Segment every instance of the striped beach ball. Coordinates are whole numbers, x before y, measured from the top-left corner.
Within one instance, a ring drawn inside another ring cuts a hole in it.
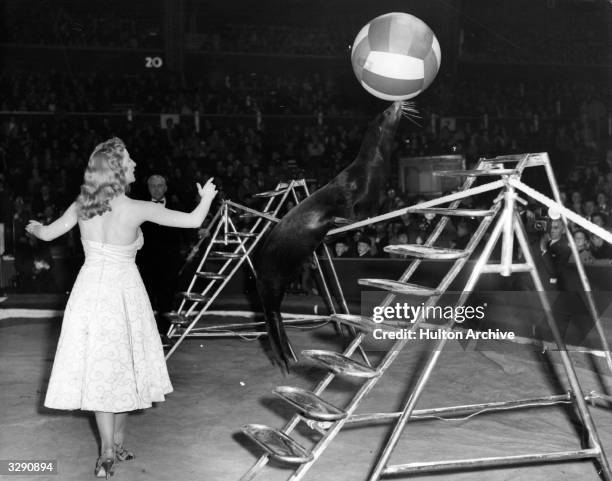
[[[363,27],[356,37],[352,47],[351,60],[354,72],[362,86],[371,94],[384,100],[406,100],[415,97],[429,86],[437,75],[441,60],[441,52],[439,42],[431,29],[420,18],[404,13],[389,13],[375,18]]]

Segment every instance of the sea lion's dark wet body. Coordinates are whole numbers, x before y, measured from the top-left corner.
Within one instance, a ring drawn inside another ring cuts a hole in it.
[[[402,102],[395,102],[370,124],[364,138],[357,158],[331,181],[289,211],[268,235],[257,257],[257,283],[271,346],[275,357],[286,369],[294,354],[284,328],[280,312],[281,303],[287,287],[296,276],[305,261],[321,243],[328,231],[335,227],[335,218],[358,220],[376,215],[380,204],[380,197],[387,184],[393,140],[402,114]]]

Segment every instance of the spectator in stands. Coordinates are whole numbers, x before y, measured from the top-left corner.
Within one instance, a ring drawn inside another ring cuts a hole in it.
[[[28,219],[32,217],[30,205],[25,203],[23,196],[17,196],[14,201],[13,208],[13,215],[9,227],[10,229],[8,237],[11,242],[12,253],[13,251],[15,256],[17,258],[19,249],[29,243],[25,229]]]
[[[314,258],[314,254],[309,257],[302,267],[300,283],[297,287],[298,293],[306,295],[312,294],[313,295],[318,295],[319,291],[317,287],[317,274],[316,276],[317,265]]]
[[[386,195],[380,207],[380,213],[386,213],[391,212],[397,209],[398,201],[400,200],[394,188],[389,188],[386,193]]]
[[[590,245],[589,238],[585,230],[577,229],[573,234],[574,240],[576,244],[581,261],[585,264],[589,264],[593,262],[594,258],[590,249]]]
[[[364,229],[362,239],[367,241],[370,246],[370,256],[375,257],[381,257],[381,253],[384,254],[382,251],[378,252],[378,247],[376,242],[377,236],[377,231],[375,227],[369,226]]]
[[[396,237],[395,238],[395,242],[391,244],[394,245],[405,245],[409,243],[408,240],[408,234],[405,230],[401,229],[398,232]],[[405,258],[406,256],[402,254],[389,253],[391,254],[387,255],[391,258]]]
[[[4,247],[0,249],[0,255],[3,255],[9,251],[12,245],[10,237],[12,232],[11,208],[11,194],[5,184],[5,179],[4,175],[0,173],[0,224],[2,224],[3,230],[3,238],[0,238],[0,244]]]
[[[595,213],[595,211],[596,205],[594,200],[589,198],[584,201],[583,205],[583,209],[582,216],[588,220],[592,222],[592,218]]]
[[[387,255],[384,251],[385,246],[389,245],[387,233],[387,228],[385,222],[379,222],[374,225],[373,230],[370,239],[376,253],[375,256],[381,258],[387,257]]]
[[[252,197],[257,191],[253,185],[250,177],[247,176],[243,178],[240,185],[237,190],[237,196],[238,202],[244,204],[242,205],[251,206],[256,203],[259,199]]]
[[[596,207],[597,211],[607,216],[610,214],[610,209],[608,205],[608,200],[607,196],[605,192],[598,192],[596,197],[596,201],[597,205]]]
[[[22,283],[21,287],[24,292],[33,293],[52,292],[56,292],[56,287],[52,273],[52,269],[54,264],[50,248],[48,244],[41,242],[33,236],[28,234],[29,247],[24,254],[24,264],[20,267]]]
[[[466,248],[468,244],[474,233],[474,229],[472,223],[468,219],[462,218],[457,222],[456,229],[457,233],[451,242],[451,248],[456,249],[462,250]]]
[[[591,253],[594,259],[612,259],[612,245],[606,242],[600,237],[595,234],[591,233],[589,238],[590,240],[590,247]]]
[[[49,184],[46,183],[41,185],[38,195],[34,197],[32,205],[32,209],[35,216],[38,217],[44,215],[45,208],[50,207],[56,210],[56,204],[54,196],[52,192]]]
[[[354,230],[352,233],[351,237],[352,243],[352,247],[353,245],[356,252],[357,247],[357,243],[362,239],[364,235],[362,230]]]
[[[391,221],[387,226],[387,236],[389,239],[389,245],[396,245],[400,243],[399,239],[399,235],[402,231],[406,231],[403,227],[403,222]],[[414,238],[416,239],[416,233]]]
[[[427,239],[435,227],[435,214],[428,213],[421,216],[421,217],[417,227],[418,231],[416,242],[418,244],[423,244]],[[424,199],[419,199],[418,203],[424,202]]]
[[[350,252],[349,242],[346,237],[342,237],[337,239],[334,243],[334,253],[335,257],[353,257],[351,250]]]
[[[410,213],[406,213],[400,216],[401,226],[401,230],[407,234],[409,244],[415,244],[416,240],[420,233],[417,222],[418,222],[418,216]]]
[[[571,204],[569,208],[575,212],[576,213],[582,215],[583,206],[582,205],[582,196],[580,192],[581,191],[575,190],[571,192]]]
[[[364,236],[357,241],[357,256],[360,258],[365,258],[372,257],[372,247],[369,239]]]
[[[592,222],[600,227],[605,227],[607,223],[607,217],[603,214],[600,212],[595,212],[591,217]]]

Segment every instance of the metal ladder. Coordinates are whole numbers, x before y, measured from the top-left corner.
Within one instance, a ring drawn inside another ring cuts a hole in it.
[[[525,168],[542,166],[546,168],[557,202],[548,199],[551,205],[560,205],[556,182],[546,154],[525,154],[481,160],[473,171],[446,171],[438,174],[467,177],[459,192],[334,230],[338,232],[408,213],[434,213],[442,216],[424,245],[387,246],[386,251],[415,257],[398,281],[382,279],[360,279],[359,284],[389,291],[380,306],[389,307],[398,294],[425,298],[424,307],[435,306],[449,287],[496,219],[494,226],[455,306],[464,305],[482,273],[509,275],[514,272],[529,272],[537,290],[571,387],[571,394],[532,399],[420,410],[414,409],[446,343],[446,336],[436,342],[415,386],[400,412],[355,414],[355,410],[407,344],[407,339],[396,340],[376,367],[366,366],[350,358],[373,329],[391,329],[398,326],[376,323],[368,316],[334,315],[331,319],[355,327],[359,333],[342,354],[329,351],[309,350],[301,354],[330,371],[311,391],[285,386],[275,388],[274,393],[295,407],[298,413],[280,430],[257,424],[243,426],[241,430],[266,452],[239,480],[244,481],[254,480],[271,459],[293,464],[295,468],[288,480],[301,480],[345,425],[393,421],[395,425],[368,479],[374,481],[390,475],[417,473],[589,458],[597,459],[604,480],[612,480],[610,468],[588,409],[573,366],[557,327],[530,252],[521,219],[516,212],[517,189],[533,196],[519,179]],[[589,436],[589,448],[571,451],[432,462],[389,465],[389,459],[408,421],[447,414],[475,413],[485,408],[490,411],[548,404],[574,402]],[[468,216],[482,219],[465,250],[444,249],[434,245],[451,216]],[[340,408],[323,399],[322,394],[336,375],[363,378],[363,382],[346,406]],[[420,286],[408,282],[424,259],[454,261],[436,288]],[[493,190],[501,190],[490,210],[460,209],[462,198]],[[321,435],[308,450],[289,435],[302,422]],[[502,240],[502,263],[489,264],[489,256],[501,236]],[[581,279],[591,301],[590,290],[572,238],[570,244],[581,275]],[[610,366],[609,348],[601,330],[596,308],[592,303],[591,309]],[[525,259],[523,263],[513,262],[513,248],[515,235]],[[471,187],[479,176],[498,176],[502,178],[477,187]],[[406,325],[410,330],[418,329],[424,320],[422,316],[415,323]],[[447,332],[453,331],[457,324],[451,319],[443,328]],[[567,210],[561,207],[560,212],[567,228]],[[594,225],[581,218],[582,225]],[[504,168],[507,163],[516,164],[511,168]],[[447,207],[436,207],[451,202]]]
[[[293,199],[297,203],[301,200],[300,196],[310,196],[305,179],[279,183],[273,190],[256,194],[253,197],[267,199],[263,210],[259,211],[229,200],[224,200],[210,223],[211,239],[200,260],[186,291],[179,294],[183,297],[177,310],[166,314],[171,323],[167,336],[173,342],[165,356],[168,360],[186,338],[221,337],[243,336],[255,337],[267,334],[259,329],[264,322],[257,322],[196,326],[209,310],[224,288],[245,261],[254,275],[256,274],[251,257],[253,251],[272,225],[280,220],[277,216],[288,199]],[[348,314],[348,308],[329,252],[325,246],[324,251],[331,277],[342,311]],[[319,258],[315,256],[315,261],[323,289],[323,293],[331,312],[336,313],[335,303]],[[239,232],[232,217],[235,216],[256,218],[248,232]],[[283,320],[287,325],[310,324],[317,321],[316,316],[301,317]],[[222,261],[222,265],[217,270],[205,270],[204,266],[208,260]],[[191,252],[196,252],[205,239],[201,239]],[[327,316],[319,316],[322,321],[327,322]],[[368,362],[364,352],[364,359]]]

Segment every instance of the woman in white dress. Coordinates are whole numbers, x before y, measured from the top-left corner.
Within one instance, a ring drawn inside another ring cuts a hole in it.
[[[78,224],[85,254],[85,261],[77,277],[66,306],[59,340],[44,405],[56,409],[94,411],[101,440],[100,453],[95,470],[96,477],[107,477],[113,474],[116,461],[124,461],[135,456],[123,446],[128,411],[151,407],[152,402],[164,401],[164,395],[172,391],[154,315],[144,286],[134,261],[137,250],[144,244],[140,224],[147,221],[167,226],[185,228],[199,228],[204,220],[217,191],[211,179],[202,187],[196,184],[201,198],[197,207],[189,213],[166,209],[162,204],[131,199],[125,195],[134,179],[135,163],[130,157],[124,143],[116,137],[98,145],[89,158],[80,195],[59,219],[46,226],[31,220],[26,231],[42,240],[50,241],[64,234]]]

